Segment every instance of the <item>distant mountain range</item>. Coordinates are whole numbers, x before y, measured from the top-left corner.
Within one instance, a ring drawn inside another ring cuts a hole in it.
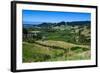
[[[91,23],[91,21],[75,21],[71,22],[67,22],[67,25],[90,25]]]
[[[37,27],[42,27],[55,26],[67,25],[71,26],[76,25],[90,25],[91,23],[91,21],[79,21],[67,22],[61,21],[63,22],[56,23],[44,22],[39,22],[31,24],[23,24],[24,28]]]

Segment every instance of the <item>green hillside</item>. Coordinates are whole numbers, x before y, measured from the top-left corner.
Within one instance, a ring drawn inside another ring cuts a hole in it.
[[[22,54],[23,58],[23,62],[40,62],[57,61],[61,61],[78,60],[86,60],[91,59],[91,33],[90,22],[74,22],[76,23],[72,22],[67,24],[68,23],[61,22],[57,24],[46,23],[42,23],[42,24],[37,26],[33,26],[30,28],[24,28],[23,26],[23,41],[22,45],[23,49],[22,48],[23,53]]]

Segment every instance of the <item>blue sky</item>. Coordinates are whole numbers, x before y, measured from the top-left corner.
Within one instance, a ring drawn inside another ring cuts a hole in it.
[[[29,10],[23,10],[22,13],[23,17],[22,18],[22,22],[25,24],[31,24],[43,22],[53,22],[51,23],[55,22],[58,23],[56,22],[66,21],[64,22],[77,21],[90,21],[91,19],[91,14],[89,13],[84,13],[80,12],[82,13],[76,12],[62,12],[48,11],[43,11]]]

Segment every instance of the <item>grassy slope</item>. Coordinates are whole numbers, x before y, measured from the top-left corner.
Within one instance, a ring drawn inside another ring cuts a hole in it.
[[[64,48],[67,48],[78,47],[76,46],[86,48],[91,48],[87,45],[78,45],[66,42],[62,41],[58,41],[48,40],[46,41],[36,41],[39,43],[52,46],[56,46]]]
[[[46,41],[36,41],[41,44],[31,43],[29,43],[23,42],[23,62],[37,62],[42,61],[40,62],[45,61],[59,61],[63,60],[61,61],[68,60],[76,60],[89,59],[90,57],[90,53],[89,46],[83,45],[77,45],[65,42],[59,41],[55,41],[50,40]],[[66,50],[66,51],[62,49],[59,48],[70,49],[72,50]],[[57,47],[53,47],[51,46],[56,46],[60,49],[54,49]],[[44,45],[39,45],[42,44]],[[46,45],[48,46],[43,46]],[[82,50],[85,49],[87,50]]]

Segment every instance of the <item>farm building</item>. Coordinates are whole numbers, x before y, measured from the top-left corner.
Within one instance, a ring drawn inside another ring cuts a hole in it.
[[[40,32],[41,31],[30,31],[26,34],[23,34],[23,38],[32,38],[33,36],[37,36]]]

